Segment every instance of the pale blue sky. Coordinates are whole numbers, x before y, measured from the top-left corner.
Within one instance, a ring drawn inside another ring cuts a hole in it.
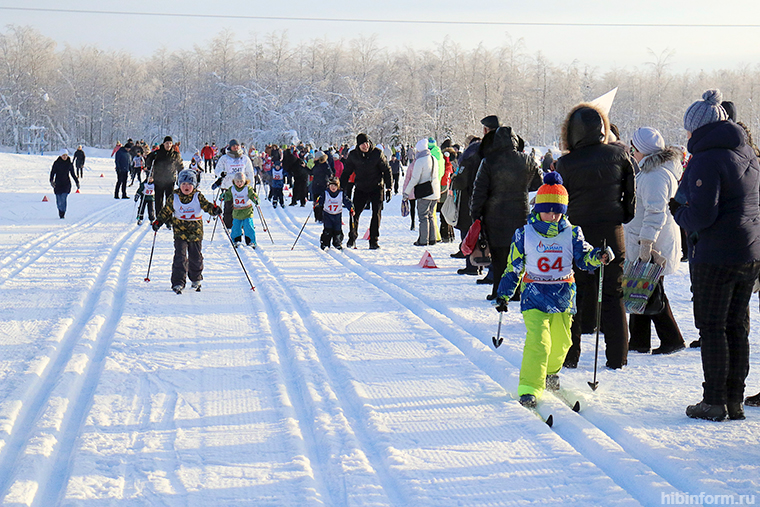
[[[550,62],[559,65],[569,64],[574,60],[597,67],[601,71],[614,67],[640,67],[653,59],[649,50],[659,55],[668,50],[675,50],[670,62],[672,70],[731,68],[760,64],[760,28],[515,26],[434,25],[305,21],[281,21],[229,18],[150,17],[127,15],[21,11],[0,9],[0,24],[30,25],[62,45],[66,43],[76,46],[89,44],[110,50],[123,50],[136,55],[150,55],[159,47],[170,49],[192,49],[194,44],[204,45],[224,28],[231,29],[241,41],[255,32],[261,35],[286,30],[291,43],[325,37],[331,40],[349,40],[362,34],[377,34],[380,47],[432,48],[447,35],[464,49],[471,49],[482,43],[488,47],[497,47],[510,37],[513,41],[522,38],[529,55],[541,51]],[[326,2],[291,0],[280,2],[226,0],[219,2],[205,0],[161,1],[134,0],[126,2],[95,0],[29,0],[25,2],[0,0],[0,7],[12,7],[131,12],[176,13],[205,15],[426,20],[576,23],[760,24],[760,3],[755,0],[727,0],[719,3],[700,0],[654,1],[650,0],[621,2],[589,0],[572,2],[566,0],[536,1],[532,0],[476,2],[441,0],[434,2],[387,0],[380,2],[337,0]]]

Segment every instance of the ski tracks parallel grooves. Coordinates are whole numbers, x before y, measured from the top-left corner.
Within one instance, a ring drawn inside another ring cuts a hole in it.
[[[65,490],[69,475],[69,460],[91,404],[106,355],[124,309],[124,293],[122,289],[126,284],[136,250],[147,233],[136,228],[129,228],[121,234],[102,265],[79,310],[73,318],[45,369],[28,393],[29,402],[22,407],[0,460],[0,497],[6,502],[21,502],[37,506],[57,505]]]
[[[617,484],[639,502],[646,505],[661,502],[660,491],[689,491],[693,483],[687,477],[671,472],[680,468],[666,453],[644,446],[619,431],[614,437],[600,425],[588,419],[583,413],[576,414],[559,399],[549,403],[551,410],[563,416],[563,423],[554,428],[555,433],[606,474]],[[473,364],[506,389],[508,376],[504,367],[504,362],[519,371],[522,357],[507,357],[503,355],[495,355],[488,345],[468,331],[468,323],[461,317],[447,315],[446,310],[421,298],[419,289],[383,277],[379,269],[365,261],[348,249],[342,254],[330,251],[332,258],[366,281],[387,294],[420,318],[463,353]],[[288,211],[289,224],[280,220],[287,228],[300,230],[300,226]],[[318,234],[305,230],[303,235],[318,239]]]
[[[100,224],[103,219],[112,214],[122,211],[116,204],[87,216],[87,218],[60,229],[53,230],[35,238],[0,261],[0,286],[10,279],[16,276],[59,243],[64,240],[83,233],[94,226]]]
[[[340,380],[348,377],[330,350],[328,332],[308,313],[308,304],[297,296],[288,286],[282,273],[269,256],[260,249],[255,254],[249,253],[243,256],[250,263],[253,259],[260,266],[254,271],[258,286],[272,319],[280,324],[278,351],[294,372],[288,377],[299,380],[298,385],[289,386],[289,392],[295,393],[295,400],[303,407],[299,416],[302,428],[311,434],[313,450],[331,487],[330,505],[349,505],[354,503],[405,506],[410,492],[404,491],[394,478],[383,452],[376,448],[364,429],[369,423],[359,407],[364,406],[360,397]],[[357,490],[345,482],[353,461],[358,459],[359,464],[366,459],[374,471],[379,484],[366,484],[374,477],[361,471]],[[353,495],[359,495],[361,500],[351,501]],[[303,427],[313,420],[314,425]],[[311,354],[316,354],[316,358],[310,359]],[[357,458],[357,452],[365,456]],[[284,321],[291,318],[290,325]],[[318,392],[309,396],[311,390]],[[340,486],[341,491],[334,491]]]

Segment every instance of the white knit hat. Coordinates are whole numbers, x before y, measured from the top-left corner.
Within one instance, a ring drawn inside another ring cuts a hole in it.
[[[632,141],[635,148],[644,155],[649,155],[656,152],[664,150],[665,144],[663,137],[659,131],[650,127],[642,127],[634,132]]]

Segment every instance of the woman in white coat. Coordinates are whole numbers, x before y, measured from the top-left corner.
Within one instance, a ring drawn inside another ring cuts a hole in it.
[[[645,261],[651,260],[665,267],[659,282],[664,283],[664,276],[674,273],[679,266],[680,252],[680,230],[669,210],[668,203],[675,195],[682,172],[681,155],[676,148],[666,147],[663,137],[655,128],[643,127],[634,133],[631,145],[632,153],[640,168],[635,180],[636,194],[635,216],[625,227],[626,260],[631,261],[638,259]],[[660,347],[652,350],[652,354],[669,354],[685,348],[684,340],[672,313],[668,300],[663,291],[664,306],[661,312],[655,315],[630,314],[629,327],[630,337],[629,350],[645,353],[651,349],[651,325],[653,322],[660,341]]]
[[[409,199],[416,199],[416,204],[419,220],[419,238],[414,244],[418,246],[432,245],[436,244],[436,229],[434,219],[437,203],[440,197],[440,180],[436,161],[428,148],[428,138],[423,138],[416,145],[414,162],[407,170],[409,175],[403,190],[403,195]],[[415,195],[415,186],[423,183],[429,183],[433,193],[426,195]]]

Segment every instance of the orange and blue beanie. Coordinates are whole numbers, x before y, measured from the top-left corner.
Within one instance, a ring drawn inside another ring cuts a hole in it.
[[[538,213],[545,212],[550,212],[566,214],[569,199],[567,189],[562,185],[563,181],[560,175],[555,172],[549,172],[544,175],[543,182],[545,183],[539,187],[535,197],[534,211]]]

